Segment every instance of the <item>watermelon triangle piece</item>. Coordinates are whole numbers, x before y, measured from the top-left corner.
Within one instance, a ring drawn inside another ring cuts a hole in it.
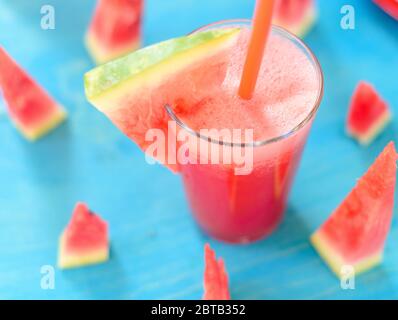
[[[225,77],[227,65],[228,50],[237,42],[241,30],[237,28],[228,28],[205,31],[182,37],[170,39],[160,43],[138,50],[121,58],[102,65],[86,73],[84,78],[86,97],[96,108],[102,112],[124,133],[140,147],[146,153],[152,142],[146,138],[149,130],[156,128],[163,132],[165,137],[169,137],[168,124],[170,118],[165,109],[165,104],[176,105],[183,105],[185,109],[198,104],[204,96],[195,90],[192,95],[192,84],[201,89],[206,88],[206,92],[212,88],[220,86]],[[166,148],[157,151],[156,160],[165,165],[173,171],[179,171],[176,162],[168,161],[169,157],[175,159],[175,152],[168,146],[166,138]]]
[[[286,29],[292,33],[300,37],[304,37],[309,31],[316,21],[317,15],[316,5],[314,0],[278,0],[276,3],[274,15],[273,20],[273,24],[282,27]]]
[[[10,57],[4,49],[0,45],[0,85],[7,107],[11,119],[15,125],[26,138],[30,140],[35,140],[44,135],[59,125],[66,117],[66,113],[62,107],[58,104]]]
[[[108,260],[109,256],[109,251],[108,228],[107,223],[94,213],[90,211],[88,207],[83,203],[78,203],[75,208],[70,222],[60,237],[58,264],[60,268],[71,268],[100,263]]]
[[[361,144],[366,145],[370,144],[383,130],[391,120],[391,113],[386,102],[384,102],[372,85],[362,80],[358,85],[351,100],[347,121],[347,131],[349,135],[357,139]]]
[[[311,237],[311,242],[320,255],[335,273],[340,276],[342,266],[347,265],[352,266],[356,274],[366,271],[382,262],[384,244],[389,231],[393,212],[395,187],[396,183],[396,163],[398,156],[393,142],[391,141],[345,199],[329,218]]]
[[[97,64],[101,64],[122,56],[139,48],[141,41],[141,25],[143,6],[143,0],[99,0],[92,20],[86,36],[86,47]]]
[[[398,1],[396,0],[373,0],[374,2],[388,14],[395,19],[398,20]]]
[[[224,263],[222,259],[217,260],[216,257],[215,252],[211,249],[209,244],[205,244],[205,262],[204,285],[204,293],[203,300],[230,300],[230,295],[228,285],[228,277],[226,272]]]

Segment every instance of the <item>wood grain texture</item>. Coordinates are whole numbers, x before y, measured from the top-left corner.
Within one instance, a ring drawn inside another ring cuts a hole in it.
[[[395,218],[387,244],[384,263],[379,267],[357,278],[356,290],[342,291],[339,283],[310,245],[308,238],[345,196],[387,142],[397,138],[397,120],[368,148],[363,148],[345,136],[344,125],[348,101],[357,81],[364,79],[372,82],[398,114],[397,80],[398,72],[398,23],[386,15],[369,1],[351,0],[356,10],[356,30],[345,31],[340,28],[340,8],[346,1],[320,1],[320,21],[306,39],[324,67],[326,86],[325,97],[310,137],[290,200],[286,218],[278,230],[266,240],[249,246],[231,246],[211,241],[197,229],[187,208],[180,179],[163,168],[146,164],[143,154],[104,117],[85,102],[82,83],[82,74],[93,66],[83,46],[83,38],[95,1],[0,0],[0,43],[43,85],[66,107],[69,113],[69,121],[45,138],[34,144],[24,141],[13,128],[4,112],[0,114],[0,298],[99,299],[193,299],[202,297],[203,245],[209,240],[219,256],[223,256],[230,274],[232,297],[238,299],[329,299],[398,298],[398,226]],[[110,261],[102,265],[68,271],[56,271],[55,291],[40,289],[41,265],[56,265],[58,237],[68,220],[76,201],[85,201],[110,223],[112,247]],[[254,4],[254,0],[201,0],[147,0],[144,31],[145,44],[149,44],[188,32],[207,23],[228,18],[250,18]],[[40,7],[44,4],[53,4],[56,11],[56,30],[40,30]]]

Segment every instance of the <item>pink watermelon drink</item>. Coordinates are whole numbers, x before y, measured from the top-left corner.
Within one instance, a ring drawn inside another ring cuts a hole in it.
[[[86,94],[89,101],[107,116],[122,131],[146,152],[174,171],[181,173],[192,212],[202,228],[210,235],[221,240],[234,243],[250,242],[264,237],[272,231],[282,218],[291,184],[313,119],[319,106],[323,90],[322,74],[317,60],[299,39],[280,28],[273,27],[255,92],[251,101],[238,98],[238,90],[250,34],[250,20],[219,23],[204,28],[188,36],[172,39],[137,51],[119,59],[95,68],[85,75]],[[231,153],[252,151],[252,161],[248,161],[248,171],[236,172],[245,167],[235,162],[205,162],[195,160],[209,158],[209,154],[190,147],[188,154],[181,151],[185,143],[177,139],[176,150],[168,147],[155,153],[150,152],[151,142],[146,139],[147,132],[154,128],[162,131],[166,137],[185,135],[191,145],[205,144],[204,150],[232,149]],[[251,140],[223,139],[211,134],[203,136],[202,129],[252,130]],[[171,162],[170,158],[177,158],[184,153],[186,161]],[[168,126],[170,120],[176,121],[175,129]]]
[[[224,143],[211,135],[212,142],[207,142],[209,137],[201,136],[199,131],[203,128],[253,129],[254,140],[247,143],[239,152],[253,150],[253,168],[249,174],[236,174],[236,166],[219,164],[190,164],[180,165],[180,170],[191,207],[195,217],[204,230],[212,236],[224,241],[236,243],[249,242],[262,238],[271,232],[281,221],[292,182],[314,116],[320,102],[322,91],[322,77],[320,68],[314,57],[304,45],[296,38],[279,28],[274,28],[270,37],[262,68],[254,97],[248,101],[244,101],[237,96],[236,85],[239,81],[250,33],[243,23],[238,25],[243,28],[235,46],[228,53],[227,75],[215,94],[210,94],[204,102],[191,108],[192,112],[187,112],[188,106],[176,104],[172,117],[177,120],[180,130],[188,131],[206,143],[214,145],[204,149],[209,150]],[[199,31],[230,26],[222,23],[210,26]],[[193,158],[202,156],[199,151]]]

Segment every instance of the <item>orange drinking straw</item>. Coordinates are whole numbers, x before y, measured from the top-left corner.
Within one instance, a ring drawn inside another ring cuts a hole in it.
[[[239,96],[243,99],[248,100],[252,98],[254,92],[264,53],[269,33],[270,32],[272,16],[273,12],[274,0],[257,0],[256,8],[253,20],[252,32],[245,64],[241,80],[239,91]]]

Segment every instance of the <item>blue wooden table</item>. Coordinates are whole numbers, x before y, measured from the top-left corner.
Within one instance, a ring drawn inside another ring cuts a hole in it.
[[[384,261],[381,266],[357,278],[355,290],[342,290],[339,282],[314,251],[307,239],[341,201],[388,141],[397,139],[398,119],[368,148],[362,148],[344,135],[344,124],[348,101],[357,81],[365,79],[373,83],[398,115],[398,23],[367,1],[349,0],[356,10],[356,29],[347,31],[340,28],[340,9],[347,0],[320,1],[320,20],[306,40],[320,60],[325,72],[326,88],[324,100],[312,132],[292,193],[286,218],[278,230],[266,240],[249,246],[230,246],[209,239],[198,230],[190,215],[179,177],[159,166],[148,166],[141,151],[115,128],[109,121],[86,102],[83,91],[82,77],[93,65],[83,46],[83,37],[94,6],[94,1],[16,0],[0,0],[0,43],[44,86],[66,107],[69,113],[68,121],[51,134],[34,144],[26,141],[15,131],[4,111],[0,116],[0,298],[97,299],[196,299],[202,296],[203,244],[208,241],[225,260],[229,272],[232,297],[238,299],[277,299],[281,298],[326,299],[398,298],[398,227],[396,218],[387,242]],[[58,237],[65,226],[77,201],[84,201],[110,222],[111,258],[107,264],[67,271],[55,270],[55,290],[43,290],[40,285],[42,265],[56,265]],[[241,0],[146,0],[144,42],[148,44],[186,33],[204,24],[227,18],[250,18],[255,1]],[[53,5],[56,13],[56,30],[40,29],[40,7],[45,4]]]

